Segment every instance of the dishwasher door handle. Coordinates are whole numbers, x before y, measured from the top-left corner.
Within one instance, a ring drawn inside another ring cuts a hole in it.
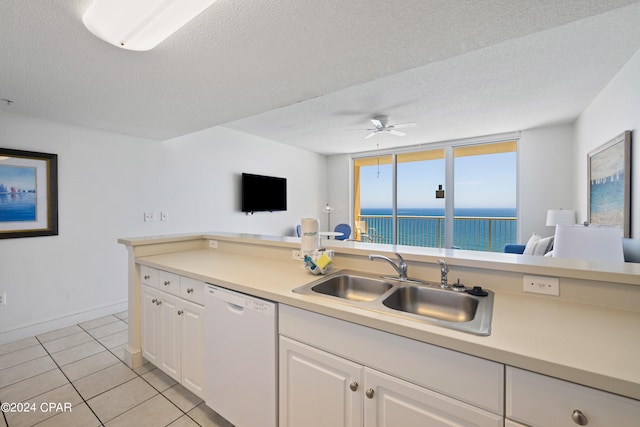
[[[242,314],[244,311],[244,307],[241,306],[230,302],[227,302],[227,307],[229,310],[230,311],[237,314]]]

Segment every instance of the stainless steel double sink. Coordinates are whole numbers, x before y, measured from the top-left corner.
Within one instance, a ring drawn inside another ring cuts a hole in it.
[[[494,295],[490,290],[487,296],[482,297],[441,288],[439,283],[403,281],[379,277],[348,270],[343,270],[293,290],[293,292],[331,300],[352,306],[411,320],[437,325],[451,329],[479,335],[490,335]]]

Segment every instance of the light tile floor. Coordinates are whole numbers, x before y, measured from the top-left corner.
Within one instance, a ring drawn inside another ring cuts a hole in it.
[[[91,426],[180,427],[204,426],[233,427],[229,423],[205,405],[203,401],[149,363],[133,370],[122,362],[127,336],[127,313],[123,312],[0,346],[0,402],[17,404],[0,414],[0,427],[53,426]],[[28,403],[29,412],[25,411],[24,403]]]

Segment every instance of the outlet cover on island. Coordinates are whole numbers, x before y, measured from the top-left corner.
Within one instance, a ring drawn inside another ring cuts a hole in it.
[[[523,288],[525,292],[535,293],[548,295],[559,296],[559,279],[552,277],[535,276],[529,275],[523,275]]]
[[[144,215],[144,221],[146,222],[150,222],[155,221],[155,213],[153,212],[145,212]]]
[[[6,296],[6,292],[0,292],[0,306],[5,305],[7,305]]]
[[[163,221],[167,221],[169,220],[169,216],[168,212],[164,211],[160,213],[160,220]]]

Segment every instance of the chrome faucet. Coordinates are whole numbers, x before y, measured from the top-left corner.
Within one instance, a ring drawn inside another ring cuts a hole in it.
[[[385,256],[373,254],[369,255],[369,260],[381,259],[386,261],[390,263],[398,274],[398,278],[394,278],[402,281],[408,281],[407,274],[407,264],[399,253],[395,252],[395,254],[398,259],[398,264],[389,258]]]
[[[441,259],[437,261],[440,266],[441,274],[441,282],[440,287],[445,289],[449,287],[448,283],[447,276],[449,269],[445,261]]]

